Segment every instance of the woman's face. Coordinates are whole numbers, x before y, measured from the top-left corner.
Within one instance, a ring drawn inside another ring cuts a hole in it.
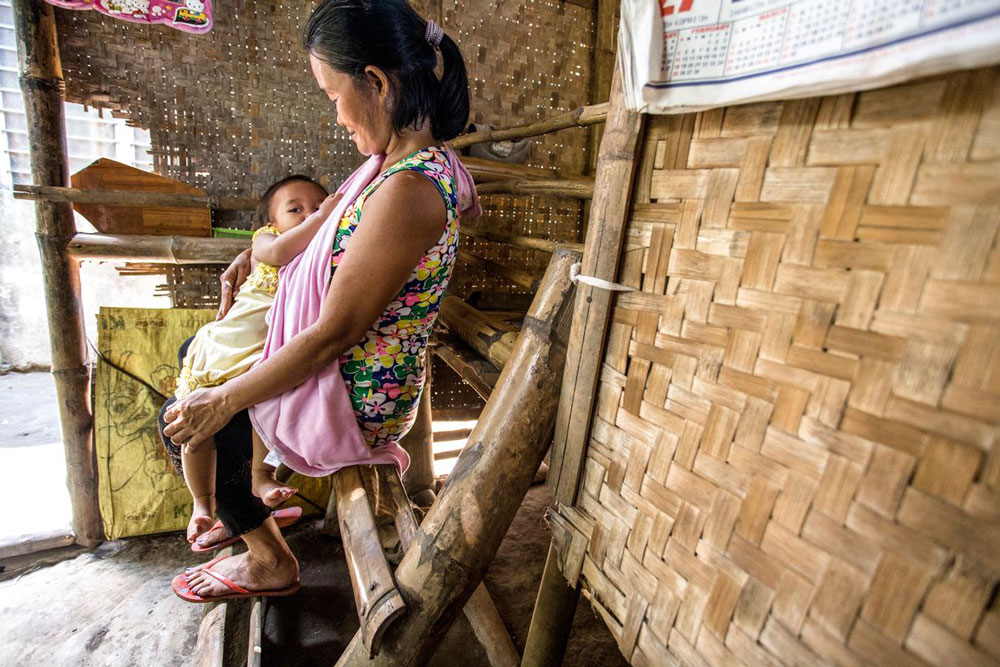
[[[345,128],[361,154],[368,156],[383,153],[392,135],[390,118],[385,105],[386,94],[384,81],[381,90],[372,94],[370,98],[366,98],[350,76],[335,70],[310,54],[310,64],[314,75],[321,89],[335,105],[337,117],[336,123]]]

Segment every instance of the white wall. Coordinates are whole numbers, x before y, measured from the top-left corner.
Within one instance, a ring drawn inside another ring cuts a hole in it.
[[[50,365],[49,339],[40,260],[35,238],[34,204],[30,202],[14,200],[11,193],[12,183],[31,183],[26,124],[18,79],[16,49],[10,11],[10,0],[0,0],[0,171],[0,371],[9,368],[23,370]],[[107,157],[147,170],[151,169],[148,132],[126,126],[124,121],[75,104],[66,104],[67,138],[71,172],[77,171],[99,157]],[[88,337],[96,343],[96,314],[99,306],[170,307],[170,298],[153,296],[156,286],[164,282],[163,276],[119,276],[112,262],[85,262],[81,268],[82,297]],[[82,216],[77,215],[78,230],[85,232],[96,231]]]

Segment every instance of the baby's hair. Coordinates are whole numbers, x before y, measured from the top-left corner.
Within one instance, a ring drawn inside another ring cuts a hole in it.
[[[281,187],[292,182],[304,182],[313,184],[322,190],[324,194],[328,194],[326,189],[319,183],[311,177],[301,174],[294,174],[285,177],[277,181],[268,187],[262,196],[259,202],[254,216],[253,229],[255,230],[271,222],[270,217],[270,206],[275,195]]]

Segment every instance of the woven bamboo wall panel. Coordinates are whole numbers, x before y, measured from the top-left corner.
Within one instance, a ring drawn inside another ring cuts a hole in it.
[[[593,33],[593,11],[570,3],[545,0],[425,0],[414,5],[438,21],[461,48],[467,64],[472,105],[470,121],[503,128],[529,123],[594,102],[589,96]],[[483,199],[484,214],[475,226],[495,232],[574,242],[579,241],[581,208],[579,201],[564,198],[490,196]],[[572,176],[586,173],[587,129],[569,129],[531,139],[525,164],[552,169]],[[462,247],[479,256],[541,276],[548,262],[547,254],[464,237]],[[521,290],[504,279],[465,264],[459,264],[449,291],[463,297],[479,289]]]
[[[565,574],[582,578],[584,588],[634,665],[1000,665],[1000,259],[1000,70],[992,68],[956,73],[873,92],[727,108],[648,120],[619,280],[637,289],[616,299],[579,499],[559,514],[572,525]]]

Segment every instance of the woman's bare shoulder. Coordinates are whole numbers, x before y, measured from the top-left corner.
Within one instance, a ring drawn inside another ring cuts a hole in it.
[[[426,177],[411,169],[405,169],[390,175],[365,203],[362,214],[363,218],[377,219],[379,225],[385,224],[407,229],[411,233],[417,229],[425,229],[429,232],[436,231],[440,234],[446,215],[446,207],[437,187]]]

